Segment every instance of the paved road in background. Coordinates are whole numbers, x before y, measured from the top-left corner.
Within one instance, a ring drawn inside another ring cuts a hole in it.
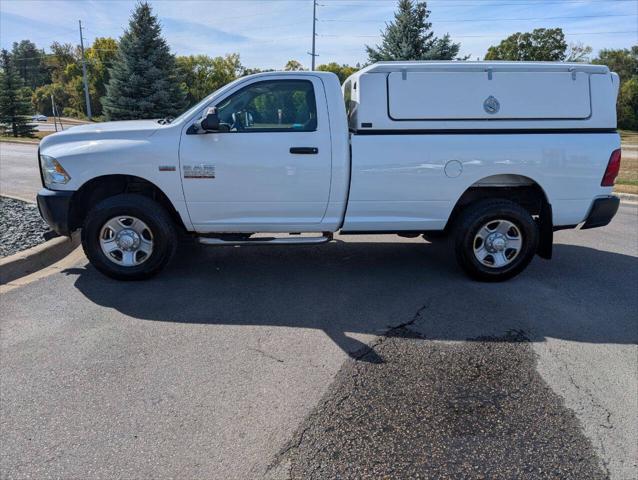
[[[5,142],[0,142],[0,194],[12,196],[20,198],[24,200],[35,202],[35,196],[37,192],[42,186],[38,168],[37,150],[38,146],[33,144],[25,144]]]
[[[371,414],[363,408],[376,405],[387,430],[353,416],[336,425],[345,439],[368,438],[368,450],[346,449],[344,458],[328,457],[337,466],[348,468],[347,453],[364,451],[346,473],[369,466],[413,469],[403,452],[419,452],[418,445],[400,445],[395,428],[405,428],[433,414],[425,403],[416,403],[412,419],[386,402],[374,403],[375,393],[385,399],[399,387],[413,401],[422,389],[424,401],[438,399],[431,408],[449,407],[440,423],[420,422],[416,440],[458,452],[450,459],[491,466],[488,478],[511,478],[517,453],[533,464],[520,477],[536,478],[534,472],[549,472],[555,478],[608,471],[614,479],[635,478],[638,437],[637,358],[638,207],[624,204],[614,222],[604,229],[557,232],[554,260],[535,260],[523,275],[504,284],[482,284],[466,280],[442,246],[394,237],[340,237],[340,242],[314,247],[218,248],[183,245],[176,259],[161,276],[146,282],[122,283],[107,279],[85,263],[2,295],[1,352],[0,471],[8,478],[260,478],[267,474],[284,478],[318,470],[307,454],[309,445],[334,446],[334,433],[317,434],[326,419],[326,409],[342,400],[350,413]],[[514,426],[500,431],[512,445],[513,455],[503,456],[499,448],[480,452],[488,458],[472,457],[471,435],[449,436],[451,425],[474,434],[489,426],[482,422],[484,407],[508,406],[509,415],[488,417]],[[435,459],[441,475],[458,468],[439,455]],[[392,337],[372,351],[366,346],[390,329]],[[501,339],[498,349],[486,350],[484,337]],[[520,440],[538,448],[526,457]],[[362,369],[352,377],[353,365]]]
[[[53,120],[49,120],[51,121],[43,122],[37,122],[33,124],[36,125],[38,131],[50,131],[54,132],[56,131],[56,127],[54,124]],[[59,124],[58,123],[57,127],[59,130],[61,128]],[[64,123],[61,127],[65,127]]]
[[[77,120],[68,120],[64,119],[57,122],[57,127],[52,118],[48,118],[50,119],[46,122],[34,122],[34,125],[38,128],[36,129],[40,131],[55,132],[61,130],[65,130],[73,126],[87,123],[89,122]]]

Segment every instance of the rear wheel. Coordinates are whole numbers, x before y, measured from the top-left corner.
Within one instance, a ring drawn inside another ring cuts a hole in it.
[[[173,222],[165,210],[153,200],[141,195],[131,194],[123,194],[106,199],[98,204],[87,214],[82,231],[82,244],[86,255],[94,267],[106,275],[121,280],[139,280],[148,278],[158,273],[168,262],[175,252],[177,237]]]
[[[512,201],[501,199],[481,201],[468,207],[461,215],[456,225],[454,241],[457,261],[467,274],[475,279],[485,281],[502,281],[513,277],[525,269],[535,255],[538,241],[538,231],[536,223],[527,210]]]

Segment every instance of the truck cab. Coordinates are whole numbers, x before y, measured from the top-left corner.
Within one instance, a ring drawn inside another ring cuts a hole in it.
[[[272,72],[243,77],[218,90],[175,119],[110,122],[76,127],[45,138],[40,144],[39,159],[44,188],[37,197],[40,211],[49,224],[63,236],[81,228],[83,248],[92,264],[106,275],[122,279],[147,278],[159,272],[172,257],[180,232],[209,245],[319,243],[332,240],[332,233],[357,234],[368,232],[450,237],[461,267],[474,278],[491,281],[504,280],[520,273],[535,255],[551,258],[552,231],[562,228],[605,226],[619,207],[610,191],[620,163],[620,141],[615,129],[615,102],[619,79],[605,67],[575,64],[498,62],[384,62],[367,67],[346,80],[342,89],[336,76],[326,72]]]

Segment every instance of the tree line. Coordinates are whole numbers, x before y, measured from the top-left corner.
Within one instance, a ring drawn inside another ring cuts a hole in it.
[[[160,23],[147,2],[141,2],[136,6],[126,30],[118,40],[109,37],[97,38],[85,52],[92,112],[98,120],[113,120],[173,117],[215,90],[241,76],[264,71],[242,65],[239,54],[235,53],[214,57],[206,55],[175,56],[162,36]],[[81,51],[79,47],[68,43],[53,42],[46,53],[29,40],[13,43],[12,51],[0,51],[0,124],[4,125],[5,132],[15,136],[32,134],[28,116],[34,113],[52,114],[52,97],[59,112],[65,116],[83,118],[86,110],[83,88]],[[607,65],[622,77],[618,103],[619,128],[638,129],[638,44],[627,49],[601,50],[596,58],[590,58],[592,48],[581,44],[568,44],[561,28],[541,29],[511,35],[488,49],[485,60],[544,61],[564,61],[589,62]],[[393,19],[382,32],[380,45],[365,47],[369,63],[392,60],[466,60],[470,57],[459,57],[461,44],[453,41],[449,34],[436,36],[428,19],[430,14],[425,1],[399,0]],[[317,70],[334,72],[342,81],[362,67],[332,62],[318,66]],[[297,60],[290,60],[282,69],[291,71],[303,70],[304,66]]]

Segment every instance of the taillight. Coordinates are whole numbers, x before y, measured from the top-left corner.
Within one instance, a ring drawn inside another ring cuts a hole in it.
[[[608,187],[614,186],[615,180],[619,173],[620,166],[621,160],[621,151],[622,150],[618,149],[613,151],[611,155],[605,172],[601,182],[601,186]]]

